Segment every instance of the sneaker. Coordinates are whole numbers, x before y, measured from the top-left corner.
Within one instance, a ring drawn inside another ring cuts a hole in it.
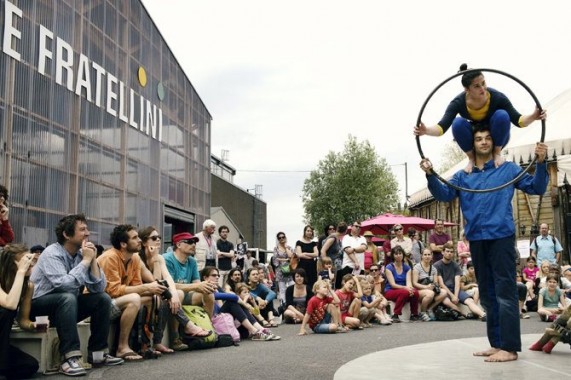
[[[103,361],[99,363],[93,363],[93,359],[91,353],[90,353],[88,357],[88,363],[89,363],[95,366],[112,366],[119,365],[124,363],[124,359],[112,356],[107,353],[105,353],[103,357]]]
[[[253,341],[267,341],[271,340],[271,337],[267,334],[260,330],[252,335],[250,339]]]
[[[435,321],[436,319],[436,317],[433,310],[431,309],[430,308],[427,312],[428,317],[429,315],[430,321]]]
[[[392,317],[392,322],[395,323],[400,323],[401,321],[398,315],[394,314]]]
[[[175,351],[181,351],[188,350],[188,345],[184,344],[181,340],[180,338],[177,338],[173,340],[172,349]]]
[[[487,316],[485,313],[483,316],[479,318],[480,321],[485,322],[487,321]]]
[[[67,376],[83,376],[87,373],[80,362],[80,357],[71,357],[66,360],[60,365],[59,372]]]
[[[390,325],[392,324],[392,320],[386,318],[382,318],[379,323],[379,324],[384,325]]]
[[[431,321],[431,319],[429,315],[425,312],[421,312],[420,315],[419,315],[422,321],[427,322]]]
[[[261,331],[270,337],[269,341],[270,340],[280,340],[281,338],[281,337],[274,334],[269,329],[265,328]]]

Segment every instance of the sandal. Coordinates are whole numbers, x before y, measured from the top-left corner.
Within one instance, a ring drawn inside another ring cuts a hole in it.
[[[269,322],[265,320],[264,320],[262,321],[261,322],[262,326],[265,328],[272,327],[270,323],[271,322]]]
[[[164,354],[169,354],[174,353],[174,350],[165,346],[162,344],[157,344],[154,346],[154,350]]]
[[[273,320],[269,322],[268,325],[269,326],[263,326],[266,327],[270,327],[277,328],[278,326],[278,324],[274,321]]]
[[[185,332],[187,336],[193,337],[196,338],[205,338],[211,335],[214,332],[211,330],[206,330],[200,327],[196,326],[192,329],[192,332],[188,333]]]

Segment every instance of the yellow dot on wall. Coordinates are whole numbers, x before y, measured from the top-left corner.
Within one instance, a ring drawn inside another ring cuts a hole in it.
[[[145,69],[141,66],[138,69],[138,79],[141,85],[141,86],[145,87],[147,83],[147,77]]]

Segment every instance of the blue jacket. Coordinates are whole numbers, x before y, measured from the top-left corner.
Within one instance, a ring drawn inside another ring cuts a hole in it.
[[[488,240],[506,238],[515,234],[515,228],[513,219],[512,200],[515,187],[531,195],[540,195],[545,193],[549,179],[545,163],[537,163],[534,176],[526,174],[514,185],[508,186],[500,190],[486,193],[473,193],[455,190],[439,181],[436,177],[431,175],[427,176],[428,180],[428,188],[436,200],[448,202],[459,196],[461,210],[466,221],[465,229],[465,236],[469,241]],[[513,162],[506,162],[496,169],[492,160],[485,164],[483,170],[474,167],[472,173],[468,174],[462,170],[457,172],[449,182],[460,187],[472,189],[487,189],[503,185],[517,176],[523,170]]]

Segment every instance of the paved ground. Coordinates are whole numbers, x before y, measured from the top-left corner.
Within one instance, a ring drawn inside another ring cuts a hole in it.
[[[282,336],[282,340],[274,342],[242,342],[240,346],[208,350],[178,353],[155,360],[126,364],[118,367],[90,370],[87,377],[93,379],[212,379],[348,379],[437,379],[446,378],[446,368],[452,366],[455,380],[464,379],[492,379],[511,378],[536,380],[541,377],[562,378],[571,377],[571,351],[569,345],[557,345],[551,355],[528,351],[527,346],[538,338],[548,324],[540,321],[535,313],[530,313],[531,319],[522,321],[522,332],[524,348],[519,361],[511,363],[483,363],[482,358],[472,357],[471,352],[489,347],[485,337],[485,324],[477,321],[403,323],[391,326],[378,326],[360,331],[353,331],[346,334],[296,336],[300,325],[282,325],[273,331]],[[49,379],[62,379],[67,377],[55,375]],[[554,368],[550,374],[548,367]]]

